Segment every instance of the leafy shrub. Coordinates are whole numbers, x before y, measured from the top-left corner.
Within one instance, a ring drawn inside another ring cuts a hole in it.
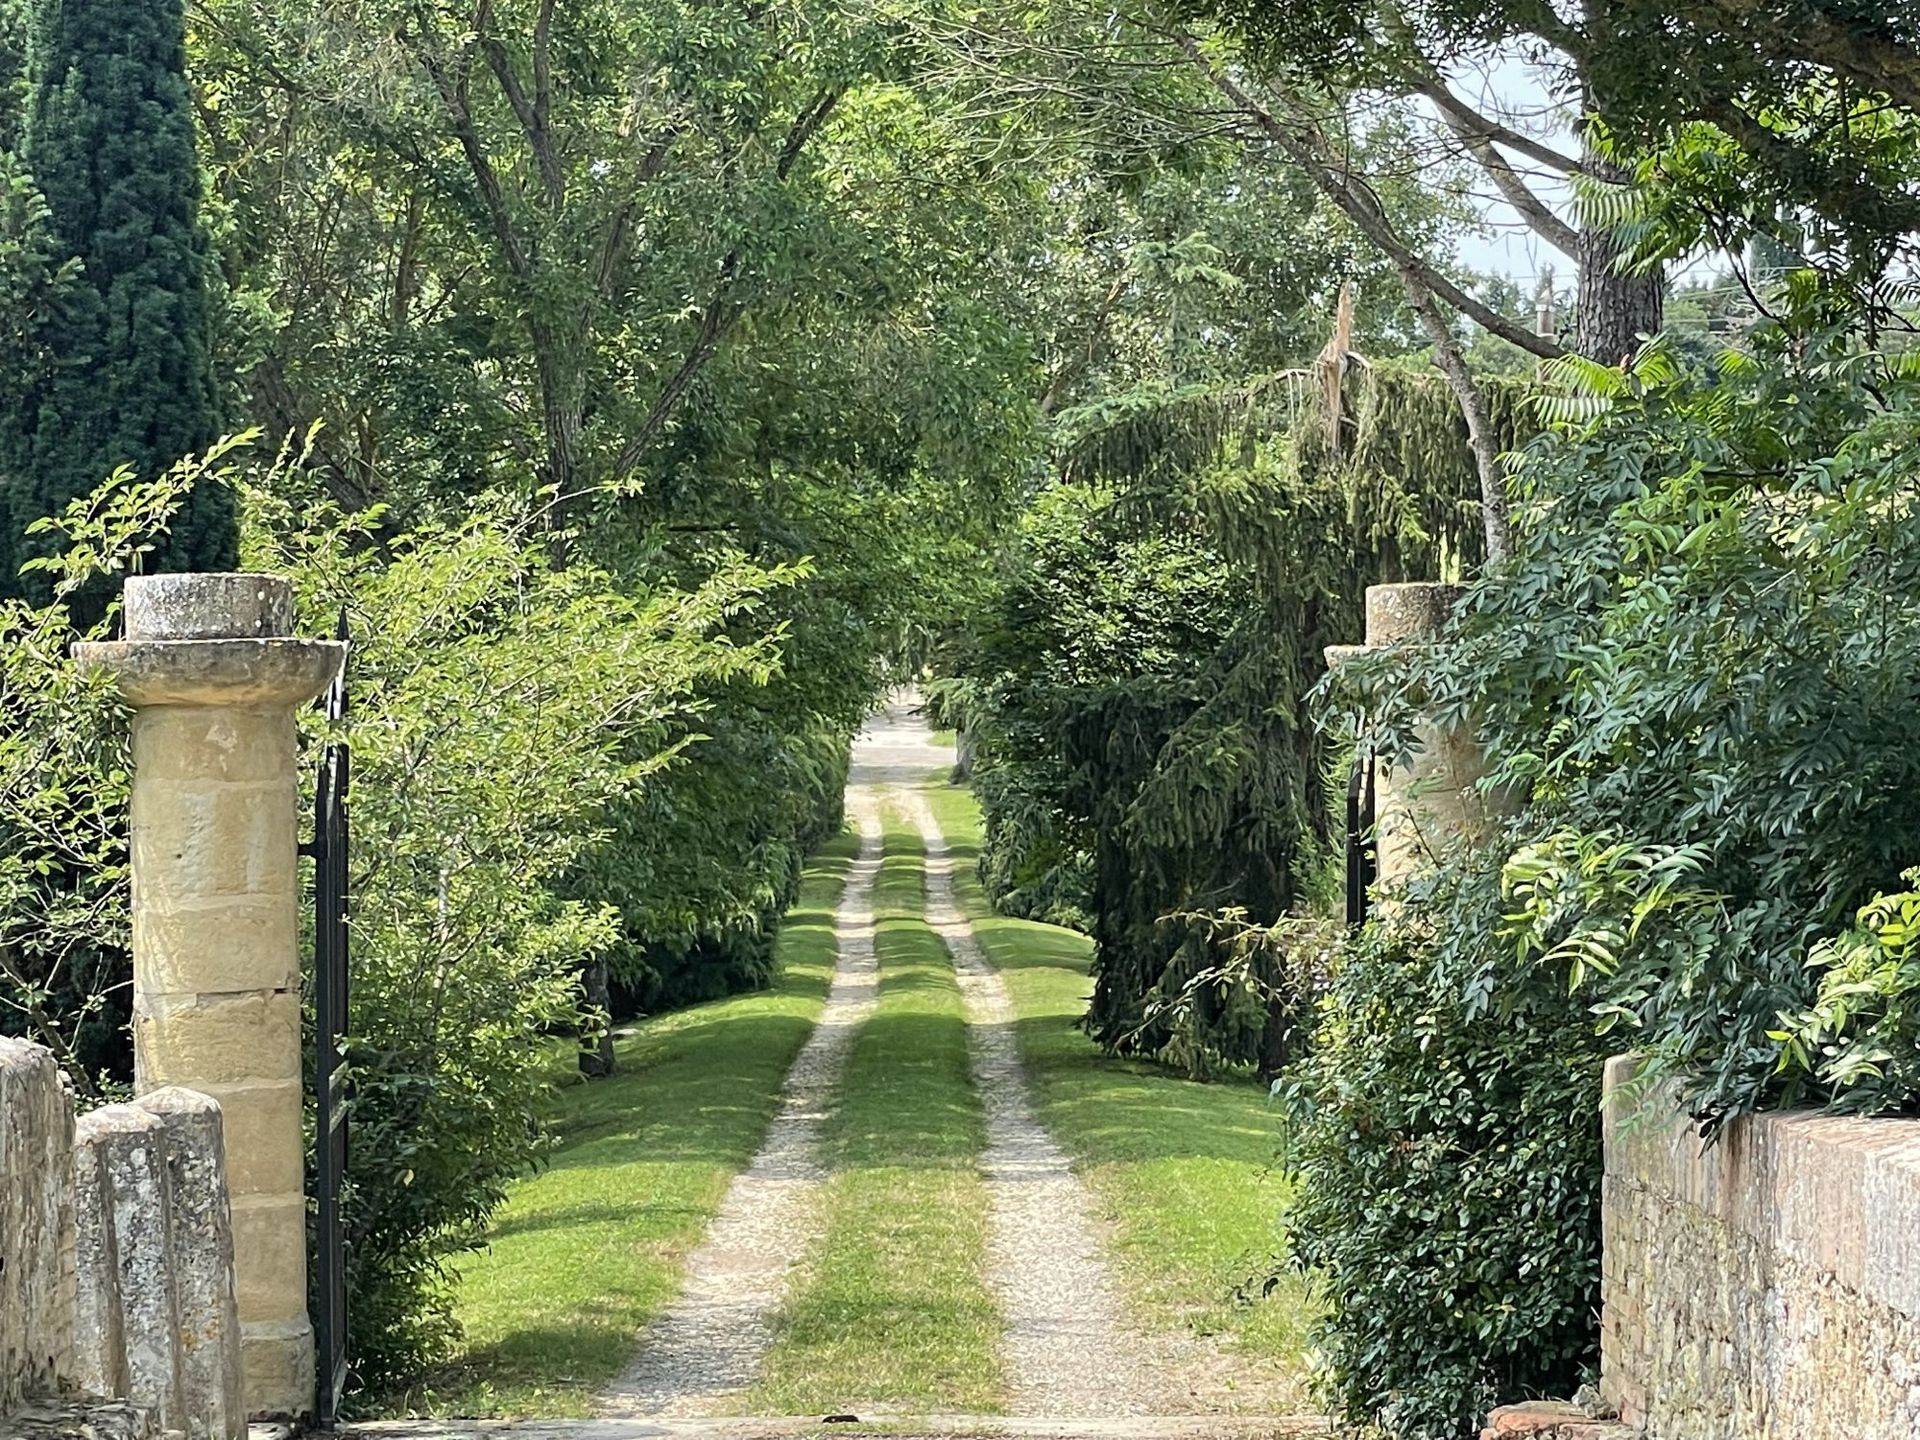
[[[699,717],[702,739],[672,771],[612,808],[608,837],[596,845],[581,869],[575,892],[613,905],[620,914],[620,934],[610,954],[614,1018],[623,1019],[762,986],[773,976],[773,942],[781,918],[796,898],[806,855],[841,828],[849,755],[848,739],[836,724],[812,721],[797,733],[787,733],[736,693],[726,692]]]
[[[1109,1049],[1160,1057],[1196,1073],[1248,1065],[1271,1075],[1286,1059],[1289,977],[1259,950],[1235,957],[1208,915],[1232,910],[1257,927],[1332,904],[1334,837],[1326,779],[1332,748],[1312,723],[1303,698],[1323,672],[1323,647],[1358,638],[1365,585],[1414,572],[1428,577],[1478,552],[1477,477],[1453,400],[1435,374],[1381,366],[1357,372],[1337,446],[1319,406],[1276,384],[1227,406],[1187,392],[1128,397],[1069,416],[1068,474],[1118,478],[1058,484],[1031,504],[1006,565],[1001,591],[963,665],[975,784],[987,822],[981,874],[1000,908],[1078,924],[1096,939],[1096,988],[1087,1028]],[[1494,392],[1505,433],[1521,428],[1516,387]]]
[[[1502,906],[1498,859],[1484,855],[1429,875],[1387,919],[1373,924],[1334,961],[1308,1058],[1292,1070],[1282,1090],[1289,1112],[1288,1162],[1299,1182],[1286,1217],[1296,1259],[1316,1276],[1330,1307],[1319,1336],[1330,1400],[1356,1423],[1378,1423],[1395,1436],[1440,1440],[1470,1433],[1489,1406],[1524,1394],[1571,1394],[1594,1355],[1601,1161],[1597,1076],[1606,1051],[1585,1008],[1554,969],[1520,957],[1490,933]]]
[[[1292,1215],[1300,1255],[1328,1274],[1330,1383],[1349,1416],[1419,1440],[1467,1434],[1484,1403],[1539,1389],[1564,1391],[1595,1347],[1598,1177],[1595,1122],[1603,1049],[1640,1049],[1656,1071],[1681,1076],[1690,1111],[1706,1128],[1761,1105],[1841,1096],[1860,1109],[1910,1103],[1914,1034],[1905,1004],[1904,901],[1869,910],[1871,930],[1818,950],[1826,981],[1806,963],[1818,944],[1911,863],[1920,827],[1920,527],[1910,476],[1920,417],[1920,366],[1862,351],[1841,335],[1773,330],[1708,374],[1682,372],[1656,345],[1626,375],[1596,370],[1559,410],[1564,428],[1529,449],[1517,468],[1517,553],[1472,587],[1444,644],[1342,667],[1383,751],[1403,752],[1421,715],[1473,726],[1489,750],[1488,784],[1512,806],[1504,839],[1484,855],[1452,854],[1341,962],[1319,1026],[1319,1050],[1295,1078],[1304,1199]]]
[[[555,1055],[541,1037],[579,1025],[581,966],[617,945],[620,915],[567,893],[573,870],[610,833],[609,808],[630,801],[693,740],[701,691],[769,674],[772,642],[733,645],[715,633],[763,588],[788,577],[736,566],[697,592],[632,597],[584,563],[554,570],[525,515],[506,502],[476,504],[465,521],[371,543],[364,526],[285,486],[251,494],[248,560],[295,577],[305,616],[327,616],[344,606],[353,638],[349,740],[354,755],[353,996],[349,1057],[355,1093],[346,1216],[353,1265],[353,1349],[361,1384],[377,1390],[410,1376],[450,1341],[449,1261],[478,1244],[507,1183],[538,1156],[539,1102]]]
[[[195,486],[245,489],[249,562],[293,575],[309,629],[348,613],[353,708],[345,736],[355,753],[352,1073],[356,1099],[347,1203],[358,1383],[378,1391],[412,1375],[451,1340],[450,1263],[478,1242],[507,1182],[540,1158],[542,1096],[582,1024],[582,965],[654,937],[660,1005],[766,980],[772,930],[793,894],[804,850],[838,828],[847,759],[843,731],[822,721],[789,735],[753,702],[774,673],[782,630],[752,615],[762,596],[800,571],[724,562],[703,587],[638,595],[591,565],[550,566],[537,519],[507,500],[478,501],[460,523],[375,535],[376,516],[346,517],[328,507],[285,453],[269,468],[243,466],[244,435],[147,483],[127,471],[36,530],[62,553],[35,566],[53,578],[50,604],[0,599],[0,1026],[49,1043],[86,1094],[129,1079],[125,723],[109,677],[82,675],[67,657],[73,640],[106,636],[115,613],[82,629],[67,600],[138,564]],[[662,819],[637,849],[680,866],[653,865],[645,898],[631,914],[579,883],[637,813]],[[706,743],[725,750],[703,767],[688,763]]]
[[[1416,668],[1408,688],[1445,719],[1476,722],[1495,762],[1490,781],[1527,798],[1526,840],[1568,833],[1641,847],[1688,847],[1699,905],[1641,932],[1629,958],[1600,964],[1596,997],[1658,1069],[1689,1075],[1691,1106],[1709,1120],[1817,1092],[1780,1068],[1779,1017],[1811,999],[1808,952],[1874,894],[1894,888],[1920,840],[1920,513],[1912,494],[1912,457],[1920,432],[1920,366],[1849,349],[1840,336],[1776,335],[1753,355],[1727,355],[1714,377],[1679,372],[1655,348],[1630,381],[1602,380],[1599,416],[1532,454],[1517,477],[1528,518],[1522,550],[1508,571],[1473,588],[1453,639]],[[1633,915],[1603,908],[1587,924],[1626,935]]]
[[[1912,889],[1876,897],[1860,910],[1854,928],[1820,943],[1808,963],[1819,979],[1814,1002],[1799,1013],[1782,1016],[1782,1067],[1810,1074],[1831,1092],[1833,1108],[1871,1113],[1893,1111],[1912,1113],[1920,1106],[1920,949],[1913,944],[1920,933],[1920,894]],[[1920,886],[1920,870],[1909,870],[1904,877],[1909,887]]]
[[[31,541],[46,553],[26,564],[49,598],[43,604],[0,598],[0,1033],[24,1034],[54,1051],[81,1095],[92,1099],[131,1081],[127,846],[128,740],[111,676],[83,674],[68,657],[74,642],[110,638],[119,607],[100,608],[94,598],[111,581],[141,564],[186,493],[227,487],[233,443],[225,443],[203,458],[186,459],[157,478],[142,480],[123,467],[92,494],[71,500],[60,514],[32,522]],[[82,596],[88,622],[75,616],[74,600]]]

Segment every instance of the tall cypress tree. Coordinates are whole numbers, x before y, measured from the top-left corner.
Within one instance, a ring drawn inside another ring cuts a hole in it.
[[[0,584],[35,592],[40,586],[15,578],[20,563],[50,544],[20,533],[34,518],[61,512],[73,497],[92,491],[120,464],[150,477],[219,438],[220,414],[211,351],[210,265],[199,213],[201,190],[186,64],[182,0],[30,0],[21,155],[44,196],[55,254],[80,261],[78,277],[40,327],[45,362],[0,417],[0,510],[11,532],[0,539]],[[145,561],[148,570],[223,569],[236,563],[237,529],[232,496],[212,483],[199,486]]]

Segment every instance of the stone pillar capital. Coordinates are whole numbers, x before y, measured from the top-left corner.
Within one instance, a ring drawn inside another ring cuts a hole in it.
[[[307,1309],[297,848],[298,779],[295,710],[322,692],[342,668],[344,643],[295,636],[291,585],[281,576],[226,573],[135,577],[124,587],[125,640],[76,646],[78,664],[110,673],[132,708],[131,864],[135,1084],[141,1096],[180,1085],[218,1101],[231,1201],[231,1239],[247,1413],[298,1417],[312,1406],[314,1361]]]
[[[1365,599],[1367,648],[1379,648],[1406,642],[1428,642],[1440,637],[1454,608],[1467,591],[1464,585],[1430,582],[1405,582],[1367,587]]]
[[[291,584],[281,576],[238,573],[130,577],[125,588],[125,640],[77,644],[74,657],[83,668],[112,673],[123,697],[136,709],[159,706],[225,706],[292,709],[312,700],[330,684],[344,662],[344,643],[293,636]]]
[[[1434,862],[1456,838],[1476,838],[1489,830],[1493,813],[1479,789],[1486,758],[1469,728],[1444,728],[1427,719],[1414,726],[1414,747],[1390,760],[1383,757],[1375,761],[1377,880],[1389,891],[1416,871]],[[1438,642],[1467,587],[1453,584],[1418,582],[1369,586],[1365,595],[1366,644],[1330,646],[1323,651],[1329,668],[1336,670],[1357,657],[1402,646],[1423,647]]]

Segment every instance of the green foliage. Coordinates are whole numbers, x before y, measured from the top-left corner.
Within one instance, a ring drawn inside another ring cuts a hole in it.
[[[1570,1395],[1596,1358],[1592,1315],[1599,1275],[1599,1069],[1607,1049],[1559,969],[1496,933],[1503,907],[1498,856],[1481,855],[1431,876],[1339,953],[1322,998],[1311,1050],[1281,1090],[1289,1110],[1288,1162],[1297,1185],[1288,1220],[1295,1260],[1314,1276],[1328,1305],[1319,1333],[1325,1386],[1338,1413],[1406,1440],[1453,1440],[1473,1434],[1489,1406],[1526,1394]]]
[[[576,893],[617,907],[622,931],[610,954],[616,1019],[766,986],[774,974],[774,933],[796,896],[806,856],[840,830],[849,751],[844,732],[824,724],[788,738],[766,724],[750,725],[715,706],[701,716],[702,739],[683,763],[635,796],[612,807],[608,836],[593,847],[575,883]]]
[[[1920,403],[1912,366],[1848,347],[1843,338],[1806,333],[1722,362],[1719,377],[1704,379],[1650,359],[1599,401],[1601,414],[1530,455],[1518,475],[1528,515],[1525,545],[1512,569],[1473,590],[1455,644],[1440,649],[1413,681],[1445,717],[1475,715],[1496,761],[1493,782],[1525,796],[1539,838],[1564,830],[1642,845],[1687,847],[1695,902],[1642,934],[1635,961],[1605,975],[1604,998],[1636,1030],[1631,1041],[1665,1067],[1694,1073],[1694,1106],[1713,1117],[1776,1099],[1777,1017],[1808,999],[1804,960],[1812,944],[1908,867],[1917,826],[1913,678],[1920,643],[1907,464]],[[1612,928],[1627,934],[1635,917],[1619,911]],[[1398,744],[1391,717],[1382,738]]]
[[[15,579],[22,560],[47,553],[47,543],[21,534],[35,518],[57,513],[123,463],[148,477],[211,445],[219,434],[218,392],[211,354],[211,274],[198,214],[200,185],[180,0],[77,5],[41,0],[29,15],[26,69],[28,102],[19,149],[44,207],[17,170],[7,175],[9,308],[10,358],[35,361],[10,373],[0,412],[0,590],[46,598],[46,582]],[[154,569],[230,569],[237,545],[232,495],[211,484],[186,496],[166,533],[148,547],[143,563]]]
[[[353,1349],[362,1385],[387,1387],[442,1353],[453,1335],[447,1269],[450,1258],[481,1243],[486,1219],[537,1152],[545,1033],[580,1024],[579,968],[617,944],[619,915],[608,906],[569,897],[568,880],[589,849],[609,833],[608,808],[630,798],[692,740],[700,689],[767,677],[776,655],[769,639],[734,645],[723,630],[789,574],[735,564],[697,591],[634,597],[590,565],[553,568],[524,511],[507,502],[482,502],[456,527],[415,530],[376,549],[363,519],[342,517],[289,482],[252,496],[248,561],[294,576],[306,615],[346,610],[354,642],[348,666],[354,704],[346,735],[354,754],[354,1008],[349,1054],[356,1101],[347,1204],[355,1299]]]
[[[1913,365],[1861,350],[1844,334],[1760,328],[1753,348],[1701,374],[1655,347],[1626,373],[1597,370],[1517,467],[1516,550],[1510,563],[1474,583],[1444,644],[1343,666],[1384,754],[1403,753],[1421,716],[1472,728],[1488,749],[1487,789],[1508,808],[1507,828],[1486,851],[1449,854],[1340,960],[1312,1056],[1296,1079],[1304,1202],[1295,1214],[1301,1257],[1330,1276],[1327,1343],[1337,1395],[1349,1415],[1416,1437],[1465,1435],[1483,1404],[1541,1388],[1564,1392],[1592,1351],[1598,1180],[1595,1122],[1603,1050],[1635,1049],[1683,1081],[1688,1111],[1707,1128],[1760,1105],[1837,1096],[1856,1109],[1911,1103],[1912,1034],[1903,1004],[1901,901],[1868,909],[1869,931],[1819,946],[1854,910],[1897,883],[1920,832],[1920,732],[1915,732],[1920,633],[1910,461],[1920,406]]]
[[[131,1078],[127,1040],[128,863],[125,826],[129,759],[119,700],[109,676],[82,673],[70,658],[74,642],[110,639],[118,607],[88,622],[76,617],[74,599],[135,568],[171,521],[183,495],[229,483],[231,446],[224,444],[204,458],[189,458],[148,480],[123,467],[104,484],[30,527],[34,542],[49,553],[29,563],[51,594],[43,605],[16,598],[0,600],[0,875],[0,1033],[23,1034],[53,1050],[82,1096],[93,1097]]]
[[[1860,909],[1853,929],[1819,943],[1808,962],[1819,981],[1812,1005],[1783,1019],[1775,1038],[1782,1042],[1781,1068],[1810,1074],[1832,1093],[1834,1108],[1871,1113],[1920,1109],[1920,954],[1912,945],[1920,919],[1920,896],[1911,889],[1876,897]],[[1903,878],[1909,887],[1920,885],[1920,871],[1908,870]]]
[[[622,1016],[767,982],[777,919],[793,896],[804,849],[837,821],[845,740],[902,659],[967,601],[1006,489],[1028,464],[1034,424],[1030,350],[1013,322],[1041,210],[1032,180],[980,159],[938,92],[904,83],[910,45],[898,26],[825,0],[794,0],[724,17],[705,4],[494,3],[468,18],[402,1],[212,0],[194,38],[218,224],[235,290],[234,327],[257,407],[289,430],[325,417],[313,464],[330,494],[353,510],[379,503],[392,530],[461,513],[476,492],[510,490],[566,535],[553,557],[602,567],[623,593],[692,588],[735,557],[806,572],[726,628],[738,643],[779,636],[781,665],[768,684],[703,685],[699,744],[671,771],[607,811],[608,833],[577,857],[568,893],[619,912],[611,1004]]]
[[[1441,573],[1478,553],[1477,477],[1453,400],[1436,374],[1383,366],[1361,369],[1349,383],[1337,454],[1316,397],[1295,377],[1210,400],[1183,393],[1160,411],[1120,403],[1062,418],[1087,430],[1067,451],[1069,471],[1120,473],[1119,486],[1057,485],[1031,506],[990,620],[980,630],[963,707],[988,829],[981,870],[997,903],[1015,912],[1083,924],[1098,942],[1090,1030],[1112,1050],[1160,1055],[1193,1071],[1250,1064],[1272,1074],[1287,1057],[1296,977],[1274,952],[1240,955],[1208,913],[1233,910],[1258,927],[1330,900],[1327,750],[1301,703],[1323,672],[1322,648],[1358,638],[1363,587],[1383,580]],[[1524,423],[1515,389],[1492,387],[1499,417],[1516,431]]]
[[[1909,245],[1919,214],[1909,183],[1920,137],[1920,44],[1896,7],[1881,0],[1763,0],[1741,7],[1735,24],[1720,0],[1686,0],[1654,6],[1553,7],[1528,0],[1422,0],[1394,7],[1356,6],[1341,0],[1310,0],[1278,7],[1259,0],[1187,0],[1182,8],[1220,20],[1268,65],[1323,85],[1399,89],[1431,68],[1444,72],[1492,57],[1524,53],[1560,70],[1567,92],[1584,94],[1602,146],[1636,177],[1672,229],[1740,248],[1755,234],[1782,240],[1855,285],[1878,277]]]

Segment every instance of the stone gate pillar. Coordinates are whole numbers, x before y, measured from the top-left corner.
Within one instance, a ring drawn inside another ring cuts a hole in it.
[[[1419,750],[1393,764],[1379,763],[1375,771],[1377,880],[1384,888],[1393,886],[1428,863],[1458,837],[1479,835],[1491,825],[1495,810],[1476,787],[1485,770],[1484,754],[1473,734],[1424,722],[1418,729]],[[1366,595],[1366,646],[1330,648],[1326,655],[1331,665],[1367,650],[1432,642],[1442,634],[1453,608],[1465,591],[1463,586],[1429,583],[1369,586]]]
[[[235,1272],[248,1411],[259,1416],[291,1416],[311,1409],[314,1383],[313,1339],[307,1310],[297,848],[296,708],[311,702],[333,678],[345,655],[340,642],[294,638],[291,587],[284,578],[253,574],[189,574],[130,578],[125,588],[125,641],[76,646],[80,663],[111,672],[133,713],[131,832],[136,1090],[177,1085],[207,1094],[221,1104],[229,1171]]]

